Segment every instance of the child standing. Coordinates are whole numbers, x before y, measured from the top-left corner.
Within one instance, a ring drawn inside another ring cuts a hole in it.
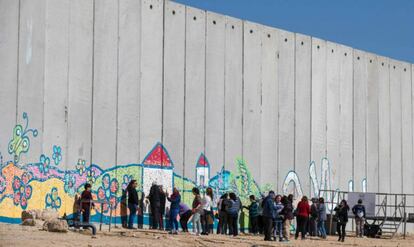
[[[81,200],[81,204],[83,220],[84,223],[89,223],[90,218],[90,214],[91,206],[94,207],[94,204],[90,202],[93,200],[91,190],[92,187],[91,184],[87,183],[84,186],[84,191],[82,192],[80,200]]]
[[[194,197],[192,205],[193,221],[193,232],[196,233],[197,236],[200,235],[201,219],[200,220],[202,210],[201,201],[200,192],[198,188],[194,187],[192,190]]]
[[[283,205],[281,202],[281,195],[277,195],[275,199],[275,207],[274,226],[274,238],[275,242],[277,240],[277,236],[279,236],[279,241],[282,242],[283,240],[283,216],[281,213],[283,209],[284,206]]]

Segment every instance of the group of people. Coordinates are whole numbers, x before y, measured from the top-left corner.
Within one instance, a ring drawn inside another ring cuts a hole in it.
[[[188,224],[191,218],[193,229],[193,233],[197,235],[207,235],[214,232],[214,221],[218,219],[216,233],[237,236],[239,232],[239,216],[244,209],[248,210],[249,220],[249,232],[254,235],[263,234],[265,241],[278,241],[285,242],[290,241],[290,235],[292,222],[296,217],[296,225],[295,240],[301,235],[301,240],[306,239],[307,234],[325,239],[327,235],[325,227],[327,219],[327,211],[324,198],[313,198],[311,205],[307,197],[303,196],[295,208],[293,204],[294,200],[293,195],[284,196],[276,195],[274,191],[270,191],[266,197],[258,199],[253,195],[249,196],[250,204],[244,207],[239,197],[233,192],[223,194],[218,200],[214,200],[213,190],[208,187],[203,198],[198,187],[192,189],[193,198],[190,206],[183,202],[178,188],[174,188],[171,194],[164,192],[163,187],[154,183],[151,187],[148,196],[138,196],[136,180],[131,180],[125,191],[126,194],[123,201],[129,210],[129,217],[123,219],[123,226],[130,229],[134,229],[134,223],[137,215],[143,216],[144,199],[149,206],[150,212],[150,228],[162,230],[168,229],[171,234],[178,234],[179,222],[183,232],[188,232]],[[346,200],[342,200],[334,209],[335,214],[333,218],[337,224],[338,240],[344,242],[349,208]],[[356,223],[357,237],[362,237],[365,220],[365,208],[361,199],[352,209]],[[87,200],[92,200],[91,185],[87,183],[81,197],[81,206],[84,222],[89,222],[90,209],[91,205]],[[164,229],[164,216],[167,220],[167,225]],[[168,200],[169,206],[165,207]]]

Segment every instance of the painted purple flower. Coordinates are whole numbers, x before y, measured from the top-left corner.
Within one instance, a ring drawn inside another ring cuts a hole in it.
[[[127,175],[127,174],[123,176],[122,190],[126,190],[127,187],[130,182],[133,178],[132,175]]]
[[[105,174],[102,179],[102,186],[99,187],[98,192],[98,199],[101,201],[109,202],[107,203],[102,204],[104,213],[108,212],[109,208],[115,209],[117,202],[116,192],[117,193],[119,188],[119,184],[117,180],[115,178],[111,179],[109,174]]]
[[[28,200],[31,198],[32,192],[32,187],[28,184],[33,176],[29,173],[25,172],[20,178],[16,176],[14,177],[13,182],[13,191],[14,189],[13,201],[16,206],[20,205],[22,209],[26,209],[28,204]]]

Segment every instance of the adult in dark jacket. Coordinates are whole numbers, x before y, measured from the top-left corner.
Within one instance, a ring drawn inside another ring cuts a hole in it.
[[[234,236],[237,236],[238,234],[238,221],[239,211],[241,210],[242,206],[240,199],[236,196],[236,194],[232,192],[229,195],[230,198],[229,203],[230,201],[229,206],[227,210],[228,216],[228,222],[230,230],[229,232]]]
[[[160,217],[161,203],[161,198],[159,186],[155,183],[153,183],[150,189],[150,194],[149,192],[148,198],[150,202],[151,211],[152,219],[152,229],[158,229],[159,221]]]
[[[318,210],[318,232],[319,232],[321,237],[325,239],[326,239],[326,234],[325,223],[327,219],[326,206],[324,200],[325,199],[321,197],[320,199],[319,197]]]
[[[80,202],[81,200],[81,207],[83,219],[84,224],[85,223],[89,223],[90,214],[91,206],[94,207],[94,204],[90,202],[93,200],[93,199],[91,191],[92,187],[91,184],[87,183],[84,186],[84,190],[81,195]]]
[[[362,238],[363,236],[363,229],[364,227],[366,214],[365,207],[362,203],[362,199],[359,199],[357,204],[353,206],[352,211],[355,217],[356,227],[356,237],[358,237]]]
[[[171,228],[170,234],[178,234],[178,222],[177,217],[179,213],[180,207],[181,197],[178,190],[175,187],[173,190],[173,194],[169,197],[167,197],[168,201],[172,204],[170,204],[170,210],[169,219],[170,223],[169,224]]]
[[[137,181],[135,180],[131,180],[127,187],[128,199],[129,218],[128,223],[128,229],[134,229],[133,225],[135,217],[137,213],[138,205],[139,203],[138,194],[136,190],[137,186]]]
[[[164,189],[162,185],[159,186],[160,196],[160,213],[159,224],[159,228],[160,230],[164,230],[164,217],[166,213],[165,210],[166,209],[167,193]],[[169,225],[169,222],[168,221],[166,228],[166,230],[167,230],[173,226]]]
[[[298,203],[296,211],[297,216],[296,217],[297,223],[297,227],[295,235],[295,239],[297,239],[299,235],[300,232],[301,234],[301,239],[304,240],[306,238],[307,226],[308,221],[310,213],[310,208],[307,196],[303,196],[300,202]]]
[[[290,232],[291,222],[293,219],[294,218],[293,213],[293,205],[291,201],[289,200],[287,196],[283,196],[282,199],[282,203],[284,207],[282,210],[281,215],[283,215],[283,236],[286,241],[289,241],[290,239]]]
[[[219,220],[217,228],[217,234],[227,234],[228,225],[227,218],[228,218],[227,213],[227,209],[229,205],[228,193],[226,193],[221,196],[217,206],[219,213],[218,211]]]
[[[255,235],[258,233],[258,223],[259,209],[259,205],[254,195],[250,195],[249,198],[251,203],[249,206],[245,207],[247,206],[242,207],[245,208],[249,210],[249,221],[250,225],[249,232]]]
[[[347,222],[348,222],[348,215],[349,207],[346,200],[342,200],[340,204],[334,208],[334,210],[336,213],[335,218],[336,216],[337,226],[337,231],[339,236],[338,241],[340,241],[344,242],[344,241],[346,234],[345,230]]]
[[[269,191],[269,193],[267,197],[263,200],[262,205],[263,210],[262,213],[263,220],[264,226],[264,233],[265,237],[264,240],[267,241],[271,241],[272,235],[273,218],[275,217],[275,213],[276,209],[274,201],[275,199],[275,195],[274,191]]]

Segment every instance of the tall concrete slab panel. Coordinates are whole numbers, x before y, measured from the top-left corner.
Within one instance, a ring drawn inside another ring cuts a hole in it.
[[[309,177],[309,167],[311,159],[311,37],[306,35],[296,34],[295,41],[295,165],[295,171],[299,177],[303,193],[310,195],[310,190],[311,186]]]
[[[390,104],[390,76],[389,59],[384,57],[378,57],[378,95],[379,99],[378,104],[379,132],[379,136],[378,140],[379,150],[379,191],[385,193],[390,193],[391,183],[390,176],[391,168],[391,156],[390,152],[391,150],[391,146],[390,123],[391,119]]]
[[[402,70],[401,68],[401,64],[397,61],[390,59],[390,126],[390,133],[391,139],[390,143],[391,151],[391,166],[390,164],[389,169],[391,184],[391,193],[402,193],[402,130],[402,126],[401,119],[402,121],[401,90],[401,74]]]
[[[353,52],[352,48],[340,45],[338,48],[340,55],[340,62],[339,81],[340,93],[339,97],[340,103],[340,114],[339,131],[340,137],[339,150],[340,160],[338,164],[337,170],[339,174],[339,181],[337,181],[341,190],[350,190],[349,183],[353,178]]]
[[[164,59],[164,91],[163,132],[163,138],[162,142],[169,152],[171,158],[174,162],[175,171],[180,175],[184,175],[184,120],[185,66],[185,31],[186,11],[185,6],[167,1],[165,8]]]
[[[402,129],[401,128],[402,134],[402,193],[406,193],[409,194],[413,192],[414,183],[413,180],[414,171],[413,164],[413,156],[412,151],[413,147],[412,114],[412,94],[411,73],[410,68],[411,64],[403,62],[400,63],[401,83],[401,97]],[[410,200],[411,200],[409,205],[413,205],[413,199],[411,196]]]
[[[260,168],[261,178],[260,184],[275,189],[277,188],[278,162],[277,158],[278,146],[278,100],[279,96],[278,91],[278,46],[277,46],[279,38],[278,39],[279,30],[265,27],[262,31],[262,68],[261,72],[262,84],[261,99],[262,103],[261,114],[261,151],[261,164]]]
[[[224,149],[225,163],[225,168],[231,171],[235,171],[235,164],[236,158],[242,156],[242,126],[243,104],[243,62],[243,25],[242,21],[234,18],[226,17],[225,62],[225,141]]]
[[[262,44],[261,38],[262,26],[249,22],[244,22],[244,36],[243,59],[243,68],[244,76],[243,80],[244,84],[243,91],[243,158],[247,164],[251,169],[252,174],[255,180],[260,181],[261,177],[260,175],[261,157],[260,153],[261,147],[261,130],[259,126],[261,126],[261,82],[262,84],[261,71],[262,52],[261,48]]]
[[[339,165],[340,157],[340,96],[340,60],[341,56],[339,48],[339,45],[331,42],[327,42],[326,54],[327,60],[326,59],[327,93],[327,142],[327,157],[329,161],[331,169],[331,184],[332,188],[339,188],[339,179],[340,169]]]
[[[205,152],[205,54],[206,16],[205,11],[189,7],[186,7],[186,55],[185,59],[186,63],[185,72],[185,122],[185,138],[184,142],[185,147],[184,158],[184,175],[189,178],[195,180],[195,168],[199,155]]]
[[[358,50],[354,50],[354,102],[353,100],[354,118],[354,165],[353,175],[354,181],[354,190],[359,192],[363,191],[362,185],[362,181],[366,178],[366,110],[367,88],[367,60],[366,53]]]
[[[141,1],[128,0],[124,1],[119,1],[119,39],[118,50],[119,54],[118,67],[118,91],[117,124],[117,142],[116,163],[120,165],[131,163],[138,163],[142,160],[139,152],[140,136],[140,110],[140,86],[141,36]]]
[[[8,144],[13,135],[13,129],[16,124],[16,112],[17,90],[19,55],[19,16],[20,10],[19,1],[15,1],[1,0],[0,3],[0,78],[1,85],[0,96],[0,114],[2,117],[3,121],[0,121],[0,150],[3,151],[2,155],[4,160],[13,160],[14,157],[7,152],[8,148]]]
[[[88,165],[91,161],[92,123],[92,85],[93,63],[93,17],[94,9],[92,0],[75,0],[70,2],[69,32],[70,32],[68,45],[69,47],[68,92],[68,136],[67,161],[72,170],[79,159],[85,160]]]
[[[59,0],[57,1],[47,1],[46,8],[46,28],[45,33],[46,37],[45,50],[44,94],[44,114],[43,121],[44,125],[43,132],[43,151],[45,155],[52,157],[55,151],[61,150],[62,157],[62,161],[55,159],[50,159],[54,165],[59,165],[63,164],[68,165],[67,158],[67,120],[68,88],[68,82],[69,30],[69,0]]]
[[[224,105],[225,89],[224,81],[225,69],[225,18],[222,16],[211,12],[207,12],[206,21],[206,106],[205,124],[206,126],[205,139],[205,154],[209,161],[210,165],[210,171],[212,175],[221,170],[224,164],[224,113],[225,109]]]
[[[366,126],[366,147],[367,185],[367,192],[378,192],[379,180],[379,165],[378,167],[379,148],[378,144],[379,132],[378,91],[378,79],[379,81],[378,72],[378,58],[373,54],[368,54],[367,59],[367,85]]]
[[[28,122],[28,127],[37,130],[37,136],[34,137],[35,132],[28,132],[27,135],[30,139],[30,144],[26,146],[22,143],[24,149],[28,149],[28,153],[16,154],[16,147],[9,151],[13,156],[17,154],[17,160],[22,164],[39,161],[39,155],[43,153],[42,147],[43,135],[43,102],[44,82],[45,60],[45,34],[46,0],[36,1],[22,0],[20,3],[20,17],[19,40],[19,64],[17,112],[17,123],[23,126]],[[24,117],[24,112],[27,112],[27,118]]]
[[[326,157],[327,136],[326,127],[327,106],[326,89],[326,41],[314,38],[312,38],[312,84],[311,121],[311,160],[315,162],[317,166],[317,172],[321,167],[321,160]]]
[[[94,62],[93,95],[93,113],[92,160],[91,162],[105,168],[114,166],[116,163],[116,142],[117,102],[118,78],[118,1],[110,0],[112,1],[96,1],[94,5],[95,7],[94,38]]]
[[[141,2],[141,52],[141,62],[140,115],[140,158],[143,160],[146,155],[150,152],[154,145],[162,140],[162,107],[163,67],[163,38],[164,16],[164,0],[145,0]]]
[[[294,151],[295,145],[294,141],[295,125],[294,127],[295,119],[295,41],[295,34],[290,32],[280,30],[278,37],[278,57],[279,55],[278,64],[278,106],[279,110],[278,129],[278,185],[277,190],[279,191],[283,184],[285,178],[289,171],[294,170],[295,159],[294,161],[295,154]]]

